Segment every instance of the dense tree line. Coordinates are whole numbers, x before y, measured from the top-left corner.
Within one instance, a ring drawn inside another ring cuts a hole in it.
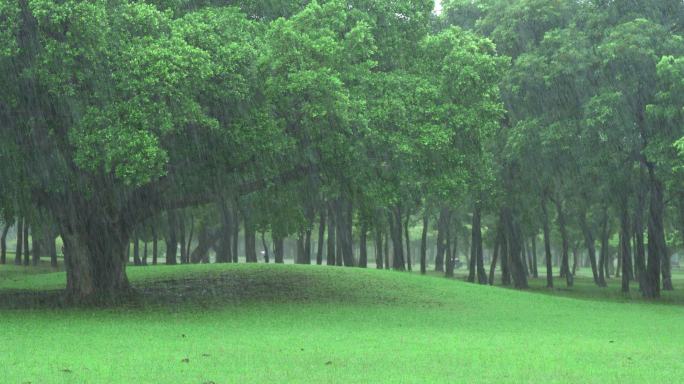
[[[1,262],[5,262],[7,231],[16,236],[17,254],[49,255],[56,262],[56,237],[63,241],[68,295],[73,301],[110,300],[129,290],[125,269],[131,255],[136,265],[161,262],[174,263],[258,261],[259,248],[265,261],[284,262],[287,243],[292,243],[294,262],[381,268],[435,270],[452,277],[460,254],[467,256],[468,281],[493,284],[498,266],[503,283],[524,289],[545,265],[547,285],[553,286],[553,266],[570,286],[577,267],[586,259],[599,286],[614,274],[621,274],[623,291],[635,280],[645,297],[659,297],[661,288],[672,289],[670,255],[684,233],[684,189],[680,186],[684,76],[684,6],[678,1],[627,2],[522,0],[443,1],[443,14],[433,14],[433,0],[370,1],[364,0],[293,1],[106,1],[0,0],[0,202],[3,226]],[[613,270],[613,239],[617,241],[619,270]],[[412,239],[413,227],[422,228],[420,239]],[[30,226],[35,244],[27,246]]]

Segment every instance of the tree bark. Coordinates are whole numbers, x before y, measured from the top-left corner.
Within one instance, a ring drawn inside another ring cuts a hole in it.
[[[421,239],[420,269],[422,275],[426,274],[427,266],[427,243],[429,220],[429,215],[426,207],[423,217],[423,225]]]
[[[664,215],[663,186],[661,182],[655,178],[653,166],[650,166],[649,171],[651,188],[650,193],[650,199],[648,219],[648,262],[644,282],[644,288],[641,294],[646,298],[656,298],[660,297],[660,274],[662,273],[664,290],[672,290],[670,262],[665,240],[663,219]]]
[[[406,211],[406,219],[403,226],[404,230],[404,234],[406,246],[406,262],[408,271],[411,272],[412,270],[412,262],[410,246],[409,225],[410,216],[410,212]]]
[[[181,211],[178,216],[178,228],[180,251],[180,263],[185,264],[189,263],[189,258],[187,252],[186,226],[186,220],[185,215],[183,211]]]
[[[399,271],[404,271],[405,267],[403,251],[402,228],[402,211],[400,205],[395,205],[390,213],[388,213],[388,218],[393,247],[393,254],[392,269]]]
[[[317,250],[316,259],[316,264],[321,265],[323,260],[323,256],[325,241],[326,217],[326,211],[325,207],[321,207],[319,215],[320,215],[320,221],[319,221]]]
[[[496,235],[494,246],[492,261],[491,262],[489,275],[488,280],[488,285],[494,285],[495,272],[498,259],[501,239],[500,231],[497,230]]]
[[[168,233],[165,240],[166,246],[166,265],[173,265],[177,264],[177,258],[178,244],[177,235],[178,219],[177,212],[170,210],[167,212],[168,224]]]
[[[4,265],[6,264],[7,254],[7,235],[13,223],[10,221],[6,221],[3,227],[2,234],[0,238],[0,264]]]
[[[24,266],[28,266],[30,263],[30,257],[31,251],[29,247],[29,229],[30,225],[26,219],[24,219],[23,234],[23,257],[24,255],[23,264]]]
[[[548,212],[546,203],[547,201],[547,197],[546,193],[544,193],[541,200],[543,228],[543,232],[545,255],[546,266],[547,284],[547,288],[553,288],[553,269],[551,248],[550,239],[550,228]]]
[[[620,244],[620,252],[622,272],[622,281],[621,290],[625,293],[629,292],[630,272],[630,265],[629,261],[631,257],[630,235],[631,231],[630,228],[627,201],[626,197],[622,197],[620,203],[620,234],[619,238]]]
[[[139,240],[137,235],[138,234],[134,232],[133,241],[133,253],[134,265],[139,266],[142,264],[140,257],[139,248]]]
[[[376,226],[374,230],[375,236],[375,251],[376,269],[383,269],[384,265],[383,264],[384,259],[383,258],[383,231],[379,227],[379,223],[376,222]]]
[[[560,199],[556,199],[554,202],[556,206],[559,231],[561,235],[562,246],[561,253],[561,277],[566,277],[566,283],[567,287],[573,287],[574,277],[569,266],[569,242],[564,213],[562,203]]]
[[[367,237],[368,229],[365,220],[361,222],[359,237],[359,261],[358,266],[362,268],[367,268]]]
[[[274,244],[274,259],[275,263],[279,264],[283,264],[284,262],[284,238],[281,236],[274,236],[273,240]]]
[[[328,227],[327,250],[327,255],[326,264],[330,266],[331,265],[336,265],[336,242],[337,244],[336,235],[336,226],[334,211],[332,202],[330,205],[328,211]]]
[[[522,252],[520,241],[522,237],[519,226],[515,221],[513,214],[509,208],[504,208],[504,215],[507,228],[508,248],[511,271],[511,275],[513,279],[514,287],[518,289],[524,289],[528,288],[528,283],[526,274],[521,260]]]
[[[158,236],[157,231],[156,222],[153,222],[151,227],[152,237],[152,263],[153,265],[157,265],[158,261]]]
[[[603,208],[602,216],[601,221],[601,236],[600,234],[601,247],[598,264],[599,270],[599,274],[598,278],[600,287],[606,287],[606,277],[609,277],[608,264],[608,250],[609,234],[607,208]]]
[[[435,259],[435,271],[440,272],[444,272],[444,266],[446,246],[446,233],[448,229],[448,222],[450,213],[448,208],[442,208],[440,211],[438,220],[437,247],[437,253]]]
[[[595,240],[592,232],[586,220],[586,212],[582,212],[579,217],[580,224],[583,234],[586,248],[587,248],[590,264],[594,281],[598,286],[602,286],[599,280],[596,258]]]

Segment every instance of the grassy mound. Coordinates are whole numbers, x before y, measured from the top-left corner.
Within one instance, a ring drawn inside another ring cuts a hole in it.
[[[533,382],[537,383],[600,382],[677,382],[684,372],[680,331],[684,306],[580,300],[473,285],[446,279],[382,271],[309,266],[227,265],[130,268],[129,276],[142,295],[129,305],[110,309],[0,309],[4,331],[0,337],[0,353],[5,383],[262,383],[266,382],[337,383]],[[28,294],[14,290],[34,289],[35,296],[62,286],[64,275],[59,273],[28,275],[6,273],[0,285],[0,295]]]

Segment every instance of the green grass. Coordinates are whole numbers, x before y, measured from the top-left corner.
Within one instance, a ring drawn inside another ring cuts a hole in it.
[[[610,296],[590,301],[591,287],[578,287],[582,300],[537,293],[545,290],[534,288],[529,292],[474,285],[430,276],[383,271],[311,266],[223,265],[129,268],[130,279],[144,294],[129,305],[107,309],[42,309],[0,310],[0,322],[5,330],[0,336],[0,382],[5,383],[433,383],[477,382],[516,383],[576,383],[679,382],[684,374],[684,338],[681,334],[684,305],[655,305],[639,300],[612,302]],[[64,273],[27,274],[19,267],[4,267],[0,272],[0,293],[18,289],[44,290],[62,287]]]

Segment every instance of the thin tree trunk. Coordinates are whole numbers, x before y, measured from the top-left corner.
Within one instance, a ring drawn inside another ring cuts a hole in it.
[[[537,234],[539,233],[536,233],[532,236],[531,241],[532,260],[533,270],[533,278],[536,278],[535,279],[539,277],[538,273],[538,269],[537,248],[536,242]]]
[[[16,236],[16,243],[15,256],[14,265],[22,265],[23,237],[23,233],[24,219],[20,216],[17,221]]]
[[[281,236],[275,236],[273,240],[274,244],[274,259],[275,263],[279,264],[283,264],[284,262],[284,238]],[[273,233],[272,236],[274,236]]]
[[[488,280],[488,285],[494,285],[495,272],[498,259],[501,240],[501,234],[497,231],[495,240],[493,253]]]
[[[28,222],[24,219],[23,234],[23,240],[24,244],[23,247],[24,258],[23,265],[27,267],[30,263],[30,257],[31,251],[29,247],[29,228],[30,226]]]
[[[606,287],[606,277],[609,277],[608,264],[608,236],[609,238],[608,229],[608,221],[607,208],[604,208],[602,213],[601,224],[601,247],[598,264],[599,270],[598,282],[600,287]]]
[[[0,238],[0,264],[5,265],[7,261],[7,237],[9,230],[11,227],[13,223],[10,221],[6,221],[3,227],[2,234]]]
[[[437,252],[435,260],[435,271],[440,272],[444,272],[444,266],[446,246],[446,233],[448,229],[448,224],[449,208],[441,208],[439,215],[438,223],[437,244]]]
[[[140,257],[139,248],[139,240],[137,234],[134,234],[133,239],[133,253],[134,265],[139,266],[142,264]]]
[[[318,238],[316,260],[316,264],[321,266],[323,259],[323,254],[325,242],[326,217],[326,211],[325,207],[321,207],[319,215],[320,215]]]
[[[547,201],[547,196],[545,192],[541,200],[543,228],[543,232],[545,255],[546,266],[547,284],[547,288],[553,288],[553,272],[552,257],[550,239],[550,229],[548,212],[546,203]]]
[[[178,215],[176,211],[167,211],[168,221],[168,230],[169,230],[166,240],[166,265],[173,265],[177,264],[178,242],[177,236],[178,226]]]
[[[156,222],[153,222],[151,227],[152,237],[152,263],[153,265],[157,265],[158,261],[158,237],[156,225]]]
[[[267,243],[265,239],[265,232],[262,231],[261,234],[262,245],[264,250],[264,260],[267,265],[270,261],[270,257],[269,250]]]
[[[379,227],[379,223],[376,222],[376,226],[374,230],[375,236],[375,251],[376,269],[383,269],[383,252],[384,248],[383,243],[383,234],[382,236],[383,231]]]
[[[406,219],[404,225],[404,232],[406,247],[406,256],[407,268],[410,273],[412,270],[412,262],[410,245],[409,228],[409,224],[410,214],[407,210],[406,215]]]
[[[359,261],[358,266],[362,268],[367,268],[367,236],[368,230],[367,225],[365,219],[361,224],[360,228],[359,239]]]
[[[327,257],[326,264],[330,266],[331,265],[336,265],[336,225],[335,221],[334,210],[332,207],[332,203],[331,202],[328,211],[328,227],[327,250]]]
[[[629,219],[627,203],[627,199],[623,197],[620,203],[620,234],[619,238],[620,244],[620,250],[622,273],[622,284],[621,288],[624,293],[629,292],[630,272],[629,273],[630,264],[628,260],[631,258],[630,233],[631,233]]]
[[[566,222],[561,200],[557,199],[555,202],[558,218],[558,223],[559,231],[561,235],[562,246],[561,255],[561,277],[566,277],[566,283],[567,287],[573,287],[573,275],[570,269],[569,264],[569,244],[568,235],[566,227]]]
[[[647,298],[656,298],[660,297],[660,276],[662,272],[664,290],[672,290],[670,262],[665,241],[663,220],[664,214],[663,187],[662,183],[656,179],[655,172],[652,165],[649,168],[649,175],[651,183],[650,198],[648,221],[648,262],[644,282],[645,282],[642,295]]]
[[[595,241],[591,229],[587,223],[586,218],[586,213],[582,212],[579,217],[580,226],[582,230],[586,248],[587,246],[588,255],[594,281],[598,286],[602,286],[599,280],[598,270],[596,260],[596,256]]]
[[[426,207],[423,217],[423,226],[421,240],[420,268],[421,274],[426,274],[427,266],[427,242],[429,219],[429,215]]]
[[[399,271],[404,271],[405,267],[403,251],[402,230],[402,213],[400,205],[395,205],[392,212],[388,214],[388,220],[390,225],[390,229],[393,247],[393,256],[392,269]]]

